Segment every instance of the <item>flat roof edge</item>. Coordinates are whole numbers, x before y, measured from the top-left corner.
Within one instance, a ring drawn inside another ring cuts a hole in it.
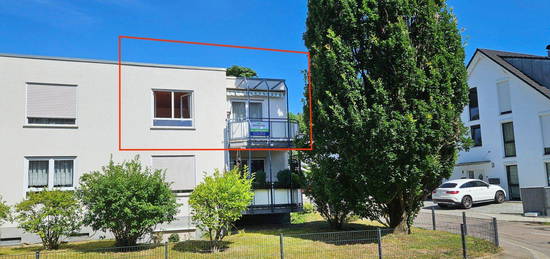
[[[105,64],[118,65],[118,61],[105,60],[95,59],[75,58],[61,57],[45,56],[33,55],[13,54],[5,53],[0,53],[0,57],[16,58],[35,59],[45,60],[62,61],[74,62],[91,63]],[[164,68],[186,69],[193,70],[198,70],[221,71],[226,71],[226,68],[210,67],[188,66],[180,65],[158,64],[152,63],[130,62],[121,62],[122,65],[131,66],[151,67]]]

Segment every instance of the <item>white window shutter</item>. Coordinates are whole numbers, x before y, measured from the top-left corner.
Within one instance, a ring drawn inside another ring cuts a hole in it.
[[[161,169],[165,170],[166,181],[171,183],[171,190],[190,190],[194,189],[195,185],[195,156],[153,156],[152,161],[154,169]]]
[[[76,86],[72,85],[39,84],[33,83],[29,83],[27,86],[27,117],[36,118],[61,118],[76,119]]]
[[[542,131],[544,147],[546,148],[550,148],[550,115],[546,115],[548,116],[541,116]]]
[[[505,81],[497,83],[497,88],[499,104],[499,109],[501,113],[506,112],[512,111],[511,102],[510,92],[510,88],[508,82]]]

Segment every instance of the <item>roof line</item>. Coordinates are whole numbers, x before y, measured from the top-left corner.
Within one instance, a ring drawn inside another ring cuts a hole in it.
[[[105,64],[118,65],[118,61],[106,60],[94,59],[76,58],[58,57],[48,56],[30,55],[14,54],[4,53],[0,53],[0,57],[17,58],[33,59],[46,60],[60,61],[75,62],[90,63]],[[222,71],[226,71],[226,68],[208,67],[190,66],[178,65],[158,64],[152,63],[130,62],[121,62],[122,65],[129,66],[149,67],[166,68],[182,69],[197,70]]]
[[[478,48],[468,63],[466,67],[468,68],[478,52],[482,53],[485,56],[497,64],[525,83],[530,86],[543,95],[549,99],[550,99],[550,89],[546,88],[547,87],[541,85],[505,60],[501,57],[507,57],[530,58],[536,58],[543,59],[546,57],[525,54],[508,52],[498,51],[486,49],[480,49]]]

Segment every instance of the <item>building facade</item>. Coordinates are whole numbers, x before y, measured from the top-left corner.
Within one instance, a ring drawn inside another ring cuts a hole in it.
[[[550,186],[550,57],[482,49],[478,49],[467,66],[469,88],[470,86],[469,104],[461,115],[462,122],[470,131],[474,144],[469,150],[460,152],[458,162],[450,179],[471,178],[481,179],[502,186],[507,192],[508,199],[521,200],[520,187]]]
[[[0,99],[0,109],[5,117],[0,124],[0,142],[3,148],[0,160],[4,166],[0,174],[0,195],[11,206],[25,198],[28,193],[45,189],[73,190],[78,187],[80,175],[98,170],[112,158],[116,163],[138,156],[143,164],[154,169],[163,169],[181,206],[175,222],[157,227],[159,231],[187,233],[192,238],[195,229],[190,219],[189,194],[205,175],[217,169],[223,170],[246,163],[255,171],[266,171],[266,184],[256,189],[254,202],[245,215],[287,214],[301,208],[301,193],[297,188],[277,185],[277,172],[289,168],[289,152],[282,150],[270,150],[275,147],[293,147],[293,140],[297,133],[297,124],[288,118],[288,96],[285,80],[267,79],[251,79],[227,77],[224,68],[197,67],[136,63],[123,63],[121,71],[120,131],[122,147],[131,151],[119,151],[118,90],[118,64],[110,61],[14,55],[0,55],[0,84],[4,92]],[[0,245],[38,241],[36,236],[20,231],[14,223],[0,227]],[[109,233],[95,233],[85,228],[74,239],[96,238]],[[221,149],[216,151],[172,151],[163,149]],[[265,149],[261,151],[238,151],[250,147]]]

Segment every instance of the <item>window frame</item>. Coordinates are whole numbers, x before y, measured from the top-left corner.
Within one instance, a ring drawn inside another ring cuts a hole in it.
[[[539,115],[540,129],[542,141],[542,148],[543,156],[547,156],[550,155],[550,146],[548,147],[546,147],[545,142],[545,138],[544,134],[545,130],[543,117],[549,117],[550,119],[550,113],[542,113],[540,114]],[[549,128],[546,130],[550,130],[550,124],[549,126],[548,124]]]
[[[265,109],[263,100],[253,99],[255,100],[237,99],[231,99],[230,104],[231,102],[230,112],[231,110],[231,119],[236,121],[240,121],[237,119],[233,119],[233,103],[237,102],[240,103],[244,103],[245,105],[245,119],[243,120],[260,120],[264,119],[264,113]],[[249,103],[256,103],[261,105],[262,118],[250,118],[250,107]]]
[[[501,122],[501,129],[503,144],[503,149],[504,157],[507,158],[516,157],[517,155],[517,148],[515,144],[515,133],[514,128],[513,121],[508,121],[504,122]],[[512,130],[514,136],[513,140],[506,141],[504,127],[505,123],[506,125],[511,124]],[[512,155],[507,155],[506,152],[506,144],[510,144],[513,143],[514,145],[514,154]]]
[[[477,87],[471,87],[473,88],[469,88],[468,99],[468,103],[469,121],[475,121],[480,119],[479,101]],[[477,118],[475,118],[472,116],[472,112],[471,97],[472,91],[475,91],[475,94],[477,106],[474,108],[477,108]]]
[[[547,161],[543,164],[545,164],[546,178],[547,182],[547,186],[549,186],[550,188],[550,162],[548,161]]]
[[[481,126],[480,124],[475,124],[477,125],[471,125],[470,128],[470,133],[471,137],[474,142],[474,146],[472,147],[482,147],[483,143],[482,139]],[[479,138],[480,140],[479,145],[476,141],[474,137],[474,129],[479,129]]]
[[[151,128],[170,129],[195,129],[195,92],[192,90],[170,89],[152,88],[151,91],[151,124]],[[178,92],[190,93],[189,103],[189,107],[190,111],[189,113],[191,118],[174,118],[175,114],[174,103],[174,93]],[[155,92],[170,92],[171,99],[170,103],[171,111],[171,118],[156,118],[156,103]],[[191,122],[191,126],[181,126],[177,125],[163,126],[155,125],[155,121],[187,121]]]
[[[79,89],[78,84],[58,83],[32,82],[25,82],[24,86],[25,88],[25,109],[23,121],[23,127],[26,128],[78,128],[79,116],[79,105],[78,101],[79,93]],[[75,87],[75,118],[61,118],[41,117],[33,117],[28,116],[28,106],[29,104],[28,99],[29,85],[45,85],[63,87]],[[74,119],[74,123],[61,124],[55,123],[30,123],[28,119],[36,119],[55,120],[59,119],[64,120],[72,120]]]
[[[32,192],[36,192],[44,190],[75,190],[76,184],[75,179],[79,179],[76,177],[77,171],[77,156],[27,156],[24,160],[24,175],[23,173],[24,181],[24,185],[25,193]],[[29,175],[30,161],[48,161],[48,183],[46,187],[29,187],[29,181],[30,183]],[[55,161],[64,161],[69,160],[73,161],[72,186],[55,186],[54,180],[55,174]]]
[[[511,89],[509,81],[507,78],[502,78],[495,83],[495,85],[497,92],[496,96],[498,101],[497,105],[498,109],[498,115],[504,115],[511,114],[512,110]],[[505,111],[501,111],[501,91],[501,87],[504,87],[502,86],[507,87],[508,99],[507,97],[510,106],[510,110]]]

